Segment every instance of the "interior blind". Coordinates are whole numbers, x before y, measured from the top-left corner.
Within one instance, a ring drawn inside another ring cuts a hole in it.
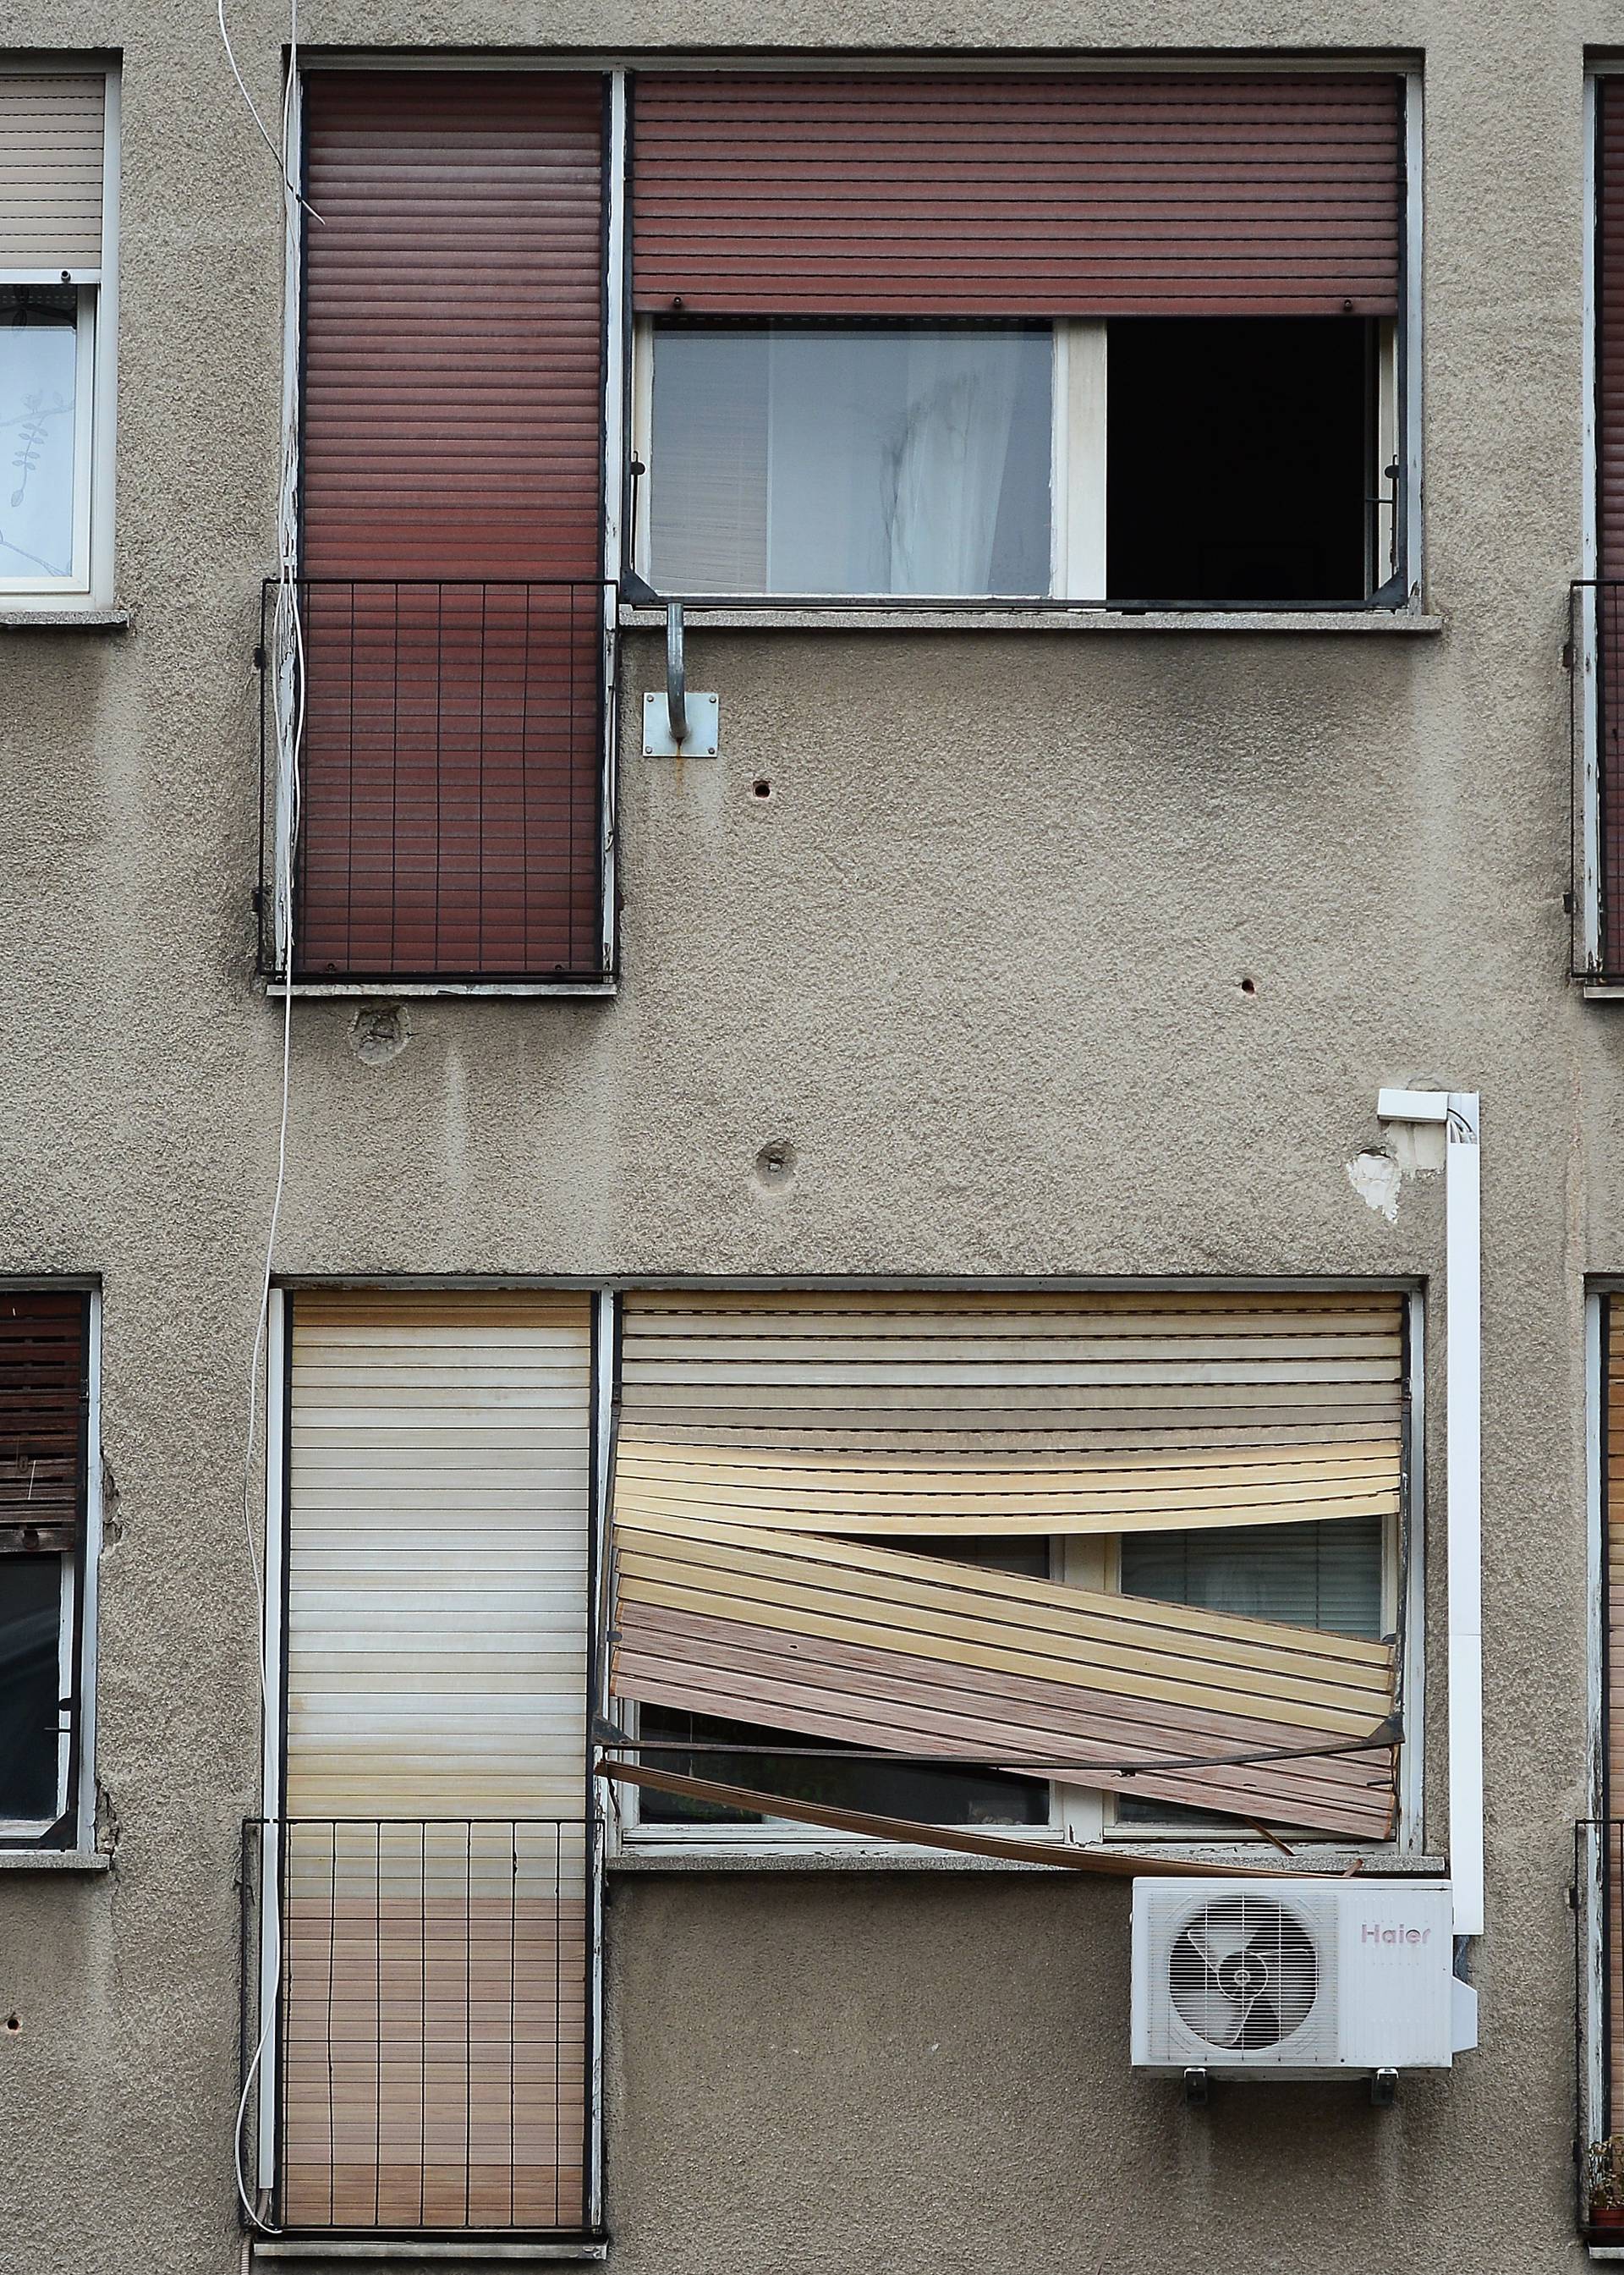
[[[1598,595],[1604,873],[1601,882],[1604,964],[1612,972],[1624,969],[1624,626],[1623,593],[1608,589],[1605,580],[1624,580],[1624,83],[1605,75],[1596,81],[1598,234],[1596,271],[1598,575],[1605,582]]]
[[[410,973],[480,978],[595,974],[599,963],[603,325],[602,79],[587,74],[476,72],[312,72],[306,87],[306,215],[301,496],[308,702],[297,949],[304,976]]]
[[[79,1292],[13,1291],[0,1293],[0,1554],[70,1553],[77,1546],[85,1510],[88,1399],[88,1296]]]
[[[283,2150],[285,2218],[314,2226],[570,2226],[580,2222],[588,1871],[584,1804],[591,1390],[590,1300],[580,1295],[299,1291],[293,1296],[287,1579]]]
[[[1394,1658],[1392,1644],[1001,1574],[905,1553],[907,1536],[1171,1532],[1351,1520],[1366,1534],[1399,1508],[1404,1409],[1402,1305],[1397,1296],[748,1292],[631,1294],[624,1299],[614,1507],[619,1695],[774,1727],[1021,1766],[1040,1762],[1093,1786],[1132,1780],[1135,1792],[1337,1830],[1381,1833],[1392,1823]]]
[[[0,267],[78,271],[100,268],[102,256],[103,148],[106,79],[102,74],[0,74]]]
[[[1403,231],[1402,82],[1389,74],[642,74],[634,88],[634,296],[639,310],[740,316],[1379,315],[1397,313]]]

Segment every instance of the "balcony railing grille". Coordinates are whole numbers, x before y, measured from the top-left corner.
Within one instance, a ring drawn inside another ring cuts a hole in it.
[[[291,810],[288,752],[276,713],[298,718],[297,834],[293,850],[292,975],[298,980],[582,981],[604,977],[603,902],[607,586],[596,581],[400,581],[321,578],[297,582],[298,639],[278,617],[276,584],[266,583],[261,608],[261,841],[259,903],[261,969],[283,978],[286,922],[278,923],[277,819]]]
[[[593,2134],[592,1827],[584,1819],[298,1820],[251,1821],[245,1833],[245,2053],[251,2103],[273,2136],[257,2170],[269,2183],[267,2226],[296,2233],[558,2235],[583,2233],[590,2218]]]

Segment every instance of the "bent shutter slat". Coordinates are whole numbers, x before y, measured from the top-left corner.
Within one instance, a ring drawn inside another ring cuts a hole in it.
[[[105,81],[102,74],[0,74],[0,268],[94,269],[102,263]]]
[[[308,217],[305,228],[301,501],[307,681],[297,954],[305,977],[416,975],[495,979],[595,975],[599,944],[603,196],[602,80],[588,74],[313,72],[306,82]]]
[[[1335,1831],[1383,1833],[1394,1816],[1393,1646],[907,1555],[907,1537],[1094,1533],[1394,1515],[1399,1508],[1404,1408],[1402,1304],[1397,1296],[845,1293],[635,1293],[624,1298],[615,1487],[616,1691],[626,1697],[855,1742],[1001,1763],[1063,1765],[1075,1781],[1137,1792]]]
[[[292,1300],[287,1597],[282,2109],[284,2211],[292,2225],[325,2226],[574,2226],[581,2222],[588,1865],[583,1816],[591,1393],[590,1300],[579,1295],[299,1291]],[[421,2038],[423,1999],[442,2016],[429,2067],[395,2057]],[[366,1995],[333,2014],[337,1982],[360,1976]]]
[[[0,1553],[72,1553],[79,1540],[87,1493],[87,1425],[88,1408],[88,1297],[76,1292],[16,1291],[0,1294]]]
[[[633,276],[638,308],[706,314],[1039,317],[1165,314],[1395,314],[1398,306],[1403,204],[1402,82],[1390,74],[787,75],[693,73],[641,75],[634,100]]]

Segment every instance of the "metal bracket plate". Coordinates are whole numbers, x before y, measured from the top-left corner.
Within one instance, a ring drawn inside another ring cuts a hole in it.
[[[716,758],[719,748],[719,696],[715,693],[689,692],[686,697],[688,735],[679,746],[670,733],[669,703],[666,692],[646,692],[643,699],[643,753],[644,757],[677,758]]]

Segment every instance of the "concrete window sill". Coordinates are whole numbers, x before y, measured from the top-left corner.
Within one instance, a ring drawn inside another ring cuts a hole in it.
[[[1351,636],[1438,636],[1445,630],[1445,618],[1406,610],[1126,610],[1079,608],[948,608],[886,606],[765,607],[684,602],[684,619],[687,629],[819,631],[1086,633],[1279,634]],[[623,605],[617,618],[622,630],[665,631],[665,608]]]
[[[127,631],[132,619],[128,609],[119,607],[71,606],[30,608],[0,603],[0,631],[69,631],[104,633]]]
[[[98,1851],[0,1848],[0,1872],[15,1871],[94,1875],[105,1873],[110,1869],[111,1856]]]
[[[401,2241],[280,2237],[253,2240],[251,2255],[253,2264],[298,2262],[318,2275],[323,2268],[337,2271],[359,2264],[434,2265],[448,2275],[477,2266],[604,2262],[608,2256],[608,2241],[602,2239],[548,2241],[479,2241],[448,2238]]]
[[[296,982],[291,990],[296,1000],[381,1000],[393,1001],[441,999],[532,1000],[610,1000],[618,994],[618,981],[469,983],[426,981],[355,981],[340,979],[329,982]],[[283,982],[263,982],[266,996],[280,1001],[290,992]]]
[[[899,1871],[1050,1875],[1056,1868],[1034,1863],[877,1845],[728,1847],[719,1843],[664,1846],[629,1842],[606,1859],[609,1872],[625,1875]],[[1357,1865],[1373,1876],[1446,1877],[1447,1861],[1439,1856],[1357,1848],[1303,1847],[1288,1858],[1263,1844],[1169,1844],[1152,1852],[1172,1863],[1198,1862],[1211,1864],[1216,1874],[1237,1864],[1270,1866],[1285,1875],[1294,1871],[1343,1873]],[[1099,1845],[1099,1854],[1114,1854],[1135,1844],[1113,1842]]]

